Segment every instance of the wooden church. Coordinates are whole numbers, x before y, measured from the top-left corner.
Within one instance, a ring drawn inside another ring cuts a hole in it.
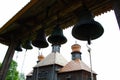
[[[34,66],[33,71],[32,71],[26,76],[26,80],[92,80],[91,77],[91,68],[85,64],[82,60],[81,54],[83,53],[80,52],[81,46],[79,44],[75,44],[71,46],[72,50],[71,55],[72,55],[72,59],[69,63],[62,55],[61,53],[60,55],[60,50],[57,48],[55,48],[59,46],[58,45],[52,46],[52,51],[49,55],[44,58],[44,56],[42,54],[38,56],[38,61],[37,65]],[[93,71],[92,70],[93,77],[92,75],[93,79],[93,80],[97,80],[96,77],[97,74]]]

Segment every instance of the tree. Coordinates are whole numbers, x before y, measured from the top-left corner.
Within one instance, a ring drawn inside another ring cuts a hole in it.
[[[19,75],[17,74],[19,74],[17,70],[17,64],[13,59],[10,65],[9,69],[7,73],[6,79],[4,80],[18,80],[19,79]],[[1,62],[0,65],[1,67]]]
[[[9,70],[8,69],[6,80],[18,80],[19,79],[19,75],[17,74],[19,74],[17,70],[17,64],[13,59],[12,62],[11,62]]]
[[[24,73],[20,73],[19,78],[19,80],[25,80],[25,76]]]
[[[10,65],[10,67],[7,73],[6,79],[4,80],[25,80],[25,76],[24,73],[23,73],[18,74],[20,73],[17,71],[17,64],[13,59]],[[0,67],[2,65],[0,61]]]

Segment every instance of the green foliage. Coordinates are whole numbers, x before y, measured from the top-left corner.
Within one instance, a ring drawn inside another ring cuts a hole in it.
[[[22,73],[20,73],[19,78],[19,80],[25,80],[25,75]]]
[[[22,73],[19,74],[18,70],[17,72],[17,64],[13,59],[10,65],[10,67],[7,73],[7,76],[5,80],[25,80],[25,75]],[[2,65],[0,62],[0,67]]]
[[[17,74],[19,74],[17,70],[17,64],[13,59],[10,65],[10,67],[7,73],[7,76],[5,80],[19,80],[19,75]],[[1,67],[1,62],[0,65]]]
[[[19,75],[17,74],[19,74],[17,70],[17,63],[16,62],[12,60],[12,62],[11,62],[9,70],[8,69],[6,80],[18,80],[19,79]]]

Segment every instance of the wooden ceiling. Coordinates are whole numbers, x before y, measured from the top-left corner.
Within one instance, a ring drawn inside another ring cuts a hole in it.
[[[69,27],[77,23],[80,19],[80,17],[78,17],[78,15],[83,7],[82,0],[32,0],[21,10],[11,19],[0,29],[0,43],[7,45],[9,45],[11,40],[14,41],[23,41],[29,38],[33,40],[36,34],[36,31],[43,27],[45,28],[45,31],[47,35],[49,35],[54,27],[55,27],[57,23],[59,23],[61,28],[64,29]],[[86,5],[93,14],[95,16],[99,15],[112,9],[112,1],[110,0],[83,0],[85,5]]]

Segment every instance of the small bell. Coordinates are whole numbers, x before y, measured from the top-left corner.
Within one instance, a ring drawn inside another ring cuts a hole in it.
[[[31,41],[30,40],[26,40],[25,43],[21,44],[23,45],[21,46],[27,50],[28,49],[32,49],[33,48],[31,44]]]
[[[54,45],[54,44],[58,44],[58,45],[66,43],[67,41],[66,37],[63,35],[63,32],[61,28],[57,25],[53,30],[52,34],[48,37],[48,41]]]
[[[95,39],[99,37],[103,34],[104,30],[100,23],[99,23],[93,19],[93,16],[90,11],[86,8],[84,8],[82,12],[81,10],[80,17],[80,21],[74,26],[72,30],[72,34],[76,39],[83,40],[87,40],[88,42],[88,44],[92,43],[89,41]]]
[[[22,51],[21,44],[22,43],[18,43],[15,49],[17,51]]]
[[[48,43],[47,43],[44,29],[43,28],[38,31],[36,39],[32,41],[32,43],[35,47],[42,48],[48,47]]]

